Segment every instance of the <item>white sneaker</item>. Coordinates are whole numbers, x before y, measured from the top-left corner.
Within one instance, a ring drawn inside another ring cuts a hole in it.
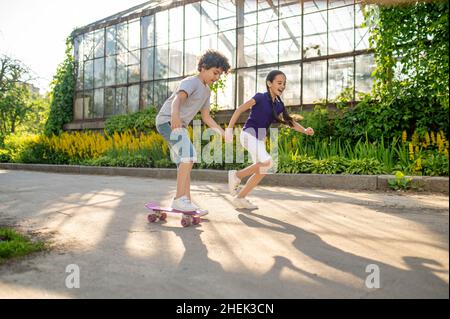
[[[251,209],[255,209],[259,208],[257,206],[253,204],[245,198],[240,198],[236,196],[236,197],[233,198],[232,203],[236,208]]]
[[[200,208],[200,207],[193,202],[190,203],[195,207],[196,207],[196,210],[199,216],[204,216],[208,214],[209,212],[208,210]]]
[[[236,196],[237,194],[238,188],[241,181],[236,175],[237,170],[230,170],[228,173],[228,187],[229,191],[232,196]]]
[[[192,212],[196,211],[197,208],[188,200],[186,196],[182,196],[182,197],[173,200],[172,205],[171,207],[176,210],[184,212]]]

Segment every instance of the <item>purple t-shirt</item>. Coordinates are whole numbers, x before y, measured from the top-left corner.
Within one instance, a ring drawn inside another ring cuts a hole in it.
[[[251,109],[249,117],[246,122],[243,129],[247,132],[253,135],[256,134],[257,139],[264,139],[270,126],[275,120],[273,113],[272,101],[268,93],[258,93],[252,98],[257,102]],[[277,99],[273,102],[276,112],[276,114],[279,115],[283,112],[284,107],[282,103]],[[258,130],[261,134],[258,134]]]

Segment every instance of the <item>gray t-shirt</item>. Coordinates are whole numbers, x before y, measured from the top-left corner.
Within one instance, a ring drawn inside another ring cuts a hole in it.
[[[185,102],[185,103],[180,106],[180,116],[183,126],[187,127],[198,112],[203,108],[210,108],[210,97],[211,93],[210,88],[201,81],[198,76],[192,76],[182,80],[177,89],[164,103],[159,112],[156,118],[156,125],[160,125],[171,121],[171,117],[172,103],[179,91],[183,91],[187,93],[188,97]]]

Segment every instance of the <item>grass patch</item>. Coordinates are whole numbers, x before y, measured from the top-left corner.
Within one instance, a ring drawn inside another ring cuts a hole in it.
[[[21,256],[24,256],[31,253],[43,250],[45,246],[43,242],[33,242],[29,239],[13,230],[8,228],[0,228],[0,264],[8,259]]]

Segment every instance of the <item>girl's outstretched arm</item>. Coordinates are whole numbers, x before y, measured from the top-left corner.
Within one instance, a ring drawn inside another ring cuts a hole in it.
[[[293,124],[295,125],[292,127],[294,130],[307,135],[314,135],[314,131],[311,127],[305,128],[301,125],[298,123],[294,121]]]
[[[233,141],[233,128],[242,113],[248,110],[253,107],[256,103],[255,99],[250,99],[250,100],[239,106],[235,111],[225,131],[225,138],[227,142]]]
[[[253,99],[250,99],[250,100],[239,106],[235,111],[229,123],[228,128],[233,128],[235,124],[239,118],[242,113],[248,110],[253,107],[256,103],[257,102]]]

